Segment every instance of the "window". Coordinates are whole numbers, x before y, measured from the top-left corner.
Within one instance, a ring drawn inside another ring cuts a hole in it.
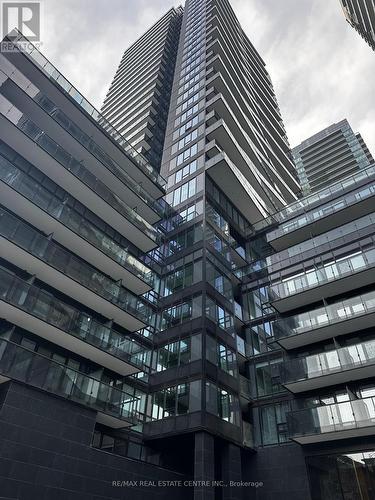
[[[199,64],[183,77],[181,78],[180,79],[180,85],[185,83],[189,81],[193,76],[200,73],[201,67]]]
[[[166,345],[158,349],[156,371],[159,372],[178,366],[186,364],[201,358],[201,335],[194,335],[194,336],[177,341]]]
[[[276,393],[284,392],[285,390],[280,383],[280,367],[282,363],[282,359],[278,358],[264,361],[255,365],[256,378],[257,386],[257,391],[258,397],[267,396]]]
[[[209,178],[207,181],[207,191],[214,200],[215,200],[222,211],[229,220],[238,227],[239,230],[246,232],[249,227],[248,223],[237,210],[227,198],[214,184]]]
[[[198,112],[199,110],[199,104],[195,104],[195,105],[185,112],[178,118],[177,118],[175,122],[175,126],[176,126],[181,123],[182,123],[192,115]]]
[[[244,306],[245,320],[250,320],[262,317],[266,313],[265,308],[268,301],[268,291],[266,287],[260,287],[259,289],[250,291],[244,294]]]
[[[226,219],[221,215],[208,203],[207,202],[206,207],[207,215],[208,219],[211,223],[215,225],[226,235],[230,236],[230,226]]]
[[[249,349],[249,353],[252,357],[265,352],[271,349],[272,344],[267,344],[267,339],[273,337],[273,327],[272,322],[266,322],[256,325],[246,330],[246,335],[247,345]]]
[[[179,94],[186,91],[191,86],[198,82],[199,82],[201,76],[199,72],[197,72],[197,73],[187,80],[184,84],[180,86],[179,90]]]
[[[179,104],[185,100],[192,94],[198,90],[200,86],[200,82],[199,81],[192,86],[192,87],[187,90],[181,95],[179,96],[177,100],[177,104]],[[198,74],[197,76],[199,76]]]
[[[274,405],[275,406],[268,406],[260,408],[261,439],[263,445],[276,444],[283,443],[288,441],[288,437],[286,419],[286,414],[290,409],[289,402],[287,402]]]
[[[195,144],[193,145],[182,153],[177,156],[177,166],[181,165],[183,163],[191,157],[197,154],[198,150],[198,146],[199,145]]]
[[[207,242],[211,245],[212,249],[219,253],[224,259],[230,263],[232,262],[230,247],[225,239],[214,232],[211,227],[207,223],[206,228],[206,232]],[[216,252],[211,253],[216,256]]]
[[[193,271],[194,263],[188,263],[180,268],[175,270],[171,273],[163,280],[164,288],[164,297],[168,296],[172,294],[193,284]]]
[[[194,204],[183,210],[179,214],[181,218],[180,223],[181,224],[187,222],[195,218],[198,214],[196,208],[196,204]]]
[[[171,203],[174,207],[185,201],[196,194],[197,178],[195,178],[182,185],[169,194],[167,198],[167,202]]]
[[[197,380],[189,383],[185,383],[166,388],[153,394],[152,397],[152,419],[157,420],[172,416],[176,416],[183,415],[191,411],[195,411],[200,409],[200,389],[201,381]]]
[[[210,297],[206,297],[206,314],[210,319],[216,323],[216,325],[224,330],[232,336],[234,335],[234,331],[233,326],[234,326],[233,315],[221,306],[213,301]]]
[[[196,129],[194,130],[188,134],[178,142],[177,150],[183,149],[183,148],[198,137],[198,129]],[[191,154],[196,154],[194,153],[193,153]]]
[[[233,376],[237,375],[237,363],[236,354],[225,345],[219,342],[209,335],[206,335],[206,359],[216,366],[218,366],[220,369]]]
[[[235,425],[239,425],[239,403],[237,397],[225,390],[210,382],[206,382],[206,411],[215,415],[221,419],[226,421]]]
[[[162,331],[169,328],[173,327],[191,318],[192,310],[191,299],[190,301],[175,305],[164,310],[161,314],[161,321],[160,330]]]
[[[232,302],[233,300],[233,287],[231,282],[224,271],[215,266],[209,261],[207,261],[206,274],[207,282],[212,286],[222,295],[228,300]],[[213,260],[215,258],[212,256]],[[218,261],[215,259],[216,263]]]
[[[200,118],[198,115],[193,118],[180,127],[178,131],[175,132],[173,138],[174,140],[178,138],[177,137],[181,136],[198,124]]]
[[[201,92],[198,92],[187,100],[181,105],[181,111],[184,111],[189,107],[200,99],[200,96]]]
[[[163,251],[166,257],[173,255],[188,247],[193,246],[197,242],[202,240],[203,234],[203,229],[201,223],[195,226],[180,232],[168,241],[165,245]]]

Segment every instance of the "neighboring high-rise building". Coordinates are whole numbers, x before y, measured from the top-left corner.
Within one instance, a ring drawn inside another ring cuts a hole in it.
[[[372,472],[375,453],[375,369],[374,301],[375,297],[374,273],[375,265],[375,163],[289,206],[270,218],[253,226],[254,234],[246,243],[252,248],[262,248],[260,258],[245,268],[242,280],[242,302],[247,322],[246,335],[247,368],[252,390],[252,421],[255,431],[256,454],[252,464],[252,476],[264,482],[264,490],[257,492],[257,498],[288,498],[320,500],[373,497]]]
[[[304,141],[292,150],[293,155],[302,189],[304,195],[317,191],[369,165],[374,162],[371,154],[362,137],[359,133],[354,133],[351,127],[346,119],[343,120],[328,127]]]
[[[156,169],[160,170],[160,166],[170,99],[172,83],[183,11],[181,7],[171,9],[140,38],[125,51],[103,104],[102,113],[122,135],[126,136],[130,144],[147,159]]]
[[[160,172],[121,134],[35,49],[18,33],[14,49],[0,55],[0,328],[0,495],[21,500],[77,499],[192,500],[294,499],[299,500],[341,500],[373,497],[372,471],[375,452],[374,301],[375,232],[374,227],[375,165],[367,166],[316,194],[298,200],[300,189],[272,84],[262,59],[247,38],[227,0],[188,0],[184,8],[173,11],[180,20],[178,47],[169,69],[174,76],[170,91]],[[141,40],[158,38],[159,31],[151,28]],[[160,145],[150,141],[149,159]],[[134,96],[145,84],[139,78]]]
[[[375,5],[373,0],[340,0],[344,14],[348,22],[362,37],[375,51]]]

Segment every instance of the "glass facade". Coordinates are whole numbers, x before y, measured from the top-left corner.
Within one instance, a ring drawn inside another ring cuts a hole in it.
[[[345,453],[333,455],[323,455],[308,457],[306,461],[309,475],[311,490],[312,500],[330,499],[335,500],[360,499],[370,499],[374,497],[375,493],[374,460],[374,450],[369,450],[362,452]]]
[[[280,447],[275,455],[281,468],[296,459],[296,470],[317,475],[310,492],[317,498],[366,498],[371,477],[360,438],[373,439],[375,420],[373,369],[375,357],[374,340],[374,168],[372,164],[314,194],[297,200],[299,188],[275,94],[264,63],[242,30],[227,0],[189,0],[184,10],[174,8],[126,52],[105,101],[103,118],[34,48],[25,57],[39,75],[38,84],[23,76],[23,57],[0,56],[0,121],[5,131],[0,133],[0,238],[4,251],[0,257],[0,375],[97,411],[93,447],[163,467],[163,453],[156,447],[190,450],[203,434],[216,452],[214,473],[224,477],[226,460],[245,476],[260,457],[266,465],[274,447]],[[355,443],[363,468],[344,459],[348,469],[362,475],[349,487],[341,475],[342,457],[352,457],[355,450],[348,449],[328,459],[319,447],[331,440],[349,449]],[[324,469],[316,470],[315,453],[326,457],[341,487],[333,491]],[[160,124],[143,116],[149,108],[148,98],[156,93]],[[169,66],[155,56],[155,68],[144,54],[156,48],[171,55]],[[152,70],[161,71],[167,88],[154,91]],[[313,452],[295,452],[297,446],[316,445]],[[206,454],[204,460],[194,459],[197,469],[213,457]],[[244,462],[243,466],[229,454],[235,450]],[[78,293],[54,278],[56,272]],[[117,123],[127,137],[115,133],[113,123]],[[136,208],[124,193],[140,201]],[[352,152],[364,161],[353,141]],[[124,190],[113,188],[112,175]],[[273,469],[262,466],[268,479]],[[95,175],[93,165],[100,165],[100,175]]]

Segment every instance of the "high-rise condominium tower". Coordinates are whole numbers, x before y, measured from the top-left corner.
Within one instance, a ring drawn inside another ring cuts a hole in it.
[[[112,123],[121,134],[125,135],[132,146],[147,158],[152,165],[159,170],[163,148],[168,111],[182,17],[182,7],[176,9],[172,8],[153,26],[139,39],[125,51],[102,108],[103,115]]]
[[[172,9],[126,51],[103,107],[104,117],[51,64],[18,33],[10,37],[16,44],[0,56],[0,439],[0,495],[17,499],[144,500],[243,500],[248,499],[342,500],[373,497],[374,415],[374,293],[375,244],[374,223],[375,168],[373,164],[308,197],[299,198],[299,186],[275,95],[265,64],[245,34],[227,0],[188,0],[184,8]]]
[[[312,192],[315,192],[369,165],[374,161],[371,154],[362,137],[359,133],[354,133],[347,120],[343,120],[328,127],[304,141],[299,145],[295,147],[292,151],[303,193],[306,195]]]
[[[375,51],[375,5],[373,0],[340,0],[344,14],[348,22],[362,37]]]

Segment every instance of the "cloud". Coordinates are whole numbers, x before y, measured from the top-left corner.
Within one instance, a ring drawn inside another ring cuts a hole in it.
[[[344,118],[348,119],[355,132],[361,132],[370,149],[375,153],[375,78],[375,54],[356,32],[346,22],[338,0],[282,0],[232,0],[232,4],[246,32],[264,59],[273,82],[290,142],[293,146],[327,126]]]
[[[375,155],[375,78],[375,53],[346,22],[338,0],[231,0],[232,5],[246,33],[265,61],[273,82],[292,147],[327,126],[346,117],[355,131],[360,132]],[[46,31],[42,51],[57,67],[96,107],[100,107],[124,51],[135,40],[172,6],[179,3],[167,0],[49,0],[45,0]]]

